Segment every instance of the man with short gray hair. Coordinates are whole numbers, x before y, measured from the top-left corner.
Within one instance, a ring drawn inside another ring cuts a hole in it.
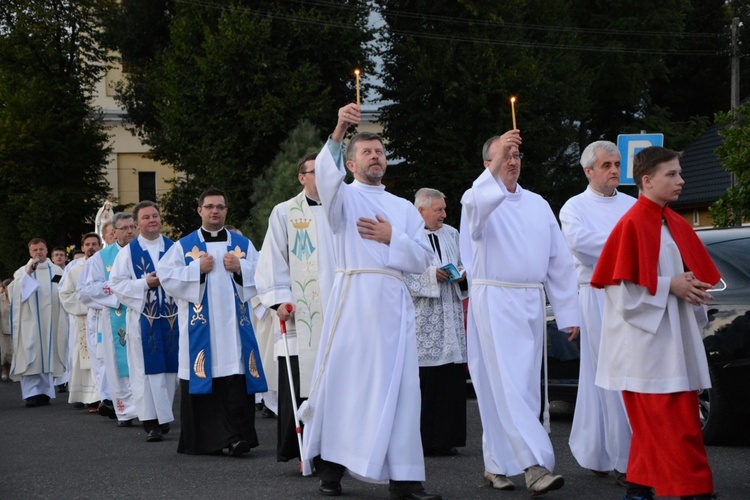
[[[468,288],[459,250],[459,233],[455,228],[444,224],[446,203],[444,194],[437,190],[429,188],[423,188],[417,191],[414,204],[424,221],[426,234],[433,250],[432,263],[423,274],[406,274],[405,279],[415,305],[417,346],[421,395],[421,435],[424,454],[434,456],[448,456],[457,454],[456,447],[466,446],[466,340],[462,299],[468,298]]]
[[[112,223],[115,233],[115,241],[97,253],[86,262],[83,273],[78,283],[78,292],[81,299],[90,308],[99,309],[97,335],[96,358],[101,360],[104,370],[103,378],[107,391],[102,397],[102,404],[99,410],[100,415],[117,418],[119,427],[130,427],[137,416],[129,379],[129,370],[127,357],[126,314],[126,307],[120,303],[110,287],[110,276],[117,253],[134,238],[136,229],[132,215],[127,213],[116,213],[112,219]]]
[[[618,391],[605,390],[594,385],[598,363],[604,303],[604,291],[590,287],[590,280],[603,247],[613,227],[637,200],[632,197],[619,192],[621,157],[616,145],[608,141],[596,141],[584,149],[580,162],[589,183],[585,191],[569,199],[560,211],[560,218],[565,239],[573,255],[578,277],[581,323],[580,372],[576,406],[569,443],[572,453],[581,466],[591,470],[598,476],[605,477],[613,470],[619,484],[625,485],[625,474],[629,455],[631,432],[621,395]]]

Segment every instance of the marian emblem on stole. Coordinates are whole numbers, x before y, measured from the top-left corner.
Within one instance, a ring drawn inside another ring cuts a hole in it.
[[[315,249],[309,234],[308,229],[311,221],[308,219],[296,219],[292,221],[292,226],[296,229],[296,233],[294,245],[291,253],[298,257],[301,260],[306,260],[310,258]]]

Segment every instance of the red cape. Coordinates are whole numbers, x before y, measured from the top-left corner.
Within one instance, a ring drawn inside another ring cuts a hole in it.
[[[641,195],[636,203],[620,220],[612,231],[604,247],[591,280],[591,286],[598,288],[617,284],[624,280],[646,287],[653,296],[656,292],[662,218],[665,220],[680,252],[685,269],[691,271],[698,280],[714,285],[720,280],[721,276],[704,246],[691,226],[680,216],[668,207],[663,207]]]

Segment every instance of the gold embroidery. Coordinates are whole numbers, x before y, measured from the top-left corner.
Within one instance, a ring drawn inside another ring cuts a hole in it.
[[[197,303],[193,305],[194,314],[190,321],[190,325],[193,326],[198,322],[201,322],[202,324],[206,324],[206,320],[202,313],[202,305]]]
[[[250,354],[249,357],[249,361],[248,366],[250,375],[254,378],[259,378],[260,376],[257,366],[257,364],[254,353],[254,349]]]
[[[246,253],[242,251],[240,247],[236,246],[234,250],[227,252],[234,255],[239,259],[240,259],[246,256]]]
[[[197,377],[202,378],[206,378],[205,369],[205,350],[201,350],[198,354],[194,363],[194,372]]]
[[[194,246],[193,249],[185,254],[185,257],[190,257],[194,260],[197,260],[202,256],[206,254],[207,253],[202,251],[196,246]]]

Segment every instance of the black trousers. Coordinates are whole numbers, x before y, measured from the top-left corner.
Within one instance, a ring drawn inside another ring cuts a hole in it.
[[[286,359],[282,357],[277,358],[278,366],[278,403],[277,426],[277,462],[284,462],[300,457],[299,445],[297,439],[291,390],[287,373]],[[290,361],[294,386],[294,395],[298,408],[305,399],[300,398],[300,383],[299,360],[298,356],[290,356]]]
[[[189,454],[207,454],[220,452],[236,441],[243,440],[249,442],[251,447],[258,447],[258,440],[254,424],[255,415],[254,406],[254,395],[247,395],[244,374],[213,378],[211,394],[189,394],[189,381],[180,379],[180,393],[181,397],[180,410],[181,431],[177,452]]]

